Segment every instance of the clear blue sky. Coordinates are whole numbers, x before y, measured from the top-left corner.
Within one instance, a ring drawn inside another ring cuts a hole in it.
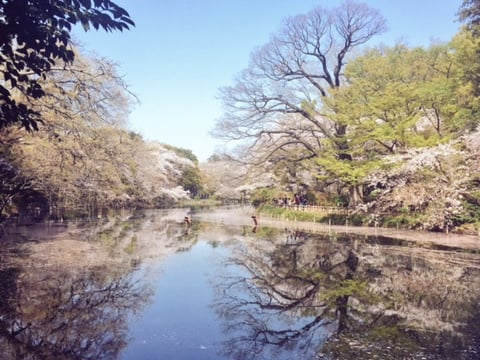
[[[221,102],[217,99],[219,87],[232,85],[235,75],[247,66],[252,50],[266,43],[272,33],[278,30],[283,18],[307,12],[317,6],[332,8],[338,6],[339,0],[119,0],[113,0],[126,9],[136,23],[136,27],[122,33],[84,32],[80,29],[75,29],[75,35],[86,48],[114,61],[119,65],[119,71],[141,102],[130,114],[130,128],[140,133],[148,140],[155,140],[191,150],[201,161],[205,161],[221,143],[210,137],[209,133],[222,112]],[[428,46],[432,40],[449,41],[460,27],[455,15],[462,0],[363,0],[367,4],[379,10],[387,20],[389,31],[375,41],[391,45],[400,40],[412,46]]]

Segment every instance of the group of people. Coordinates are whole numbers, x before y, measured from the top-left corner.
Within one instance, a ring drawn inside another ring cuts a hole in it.
[[[285,197],[283,198],[277,199],[277,204],[278,206],[287,207],[293,206],[308,205],[308,201],[306,197],[306,196],[296,193],[295,193],[292,198]]]

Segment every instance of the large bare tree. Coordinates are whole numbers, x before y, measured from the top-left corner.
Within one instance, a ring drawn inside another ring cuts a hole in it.
[[[347,0],[337,8],[330,10],[319,7],[306,14],[285,19],[280,31],[272,36],[269,42],[252,53],[250,66],[240,73],[233,86],[222,88],[219,94],[225,105],[225,113],[217,122],[213,135],[229,141],[237,141],[249,143],[248,151],[242,155],[244,161],[254,163],[277,162],[281,160],[297,161],[318,157],[323,150],[323,139],[330,139],[338,158],[347,158],[345,137],[346,125],[339,122],[333,122],[321,114],[320,107],[321,99],[328,95],[330,90],[342,85],[342,71],[352,51],[386,29],[385,21],[379,12],[364,4]]]

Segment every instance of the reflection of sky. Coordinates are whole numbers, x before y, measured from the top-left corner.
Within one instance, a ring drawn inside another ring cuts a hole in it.
[[[160,264],[156,270],[150,269],[146,271],[160,274],[157,278],[147,277],[155,293],[150,306],[136,318],[131,321],[129,336],[131,340],[120,359],[173,359],[177,360],[186,359],[204,360],[231,359],[221,353],[224,342],[229,340],[228,337],[241,335],[245,329],[240,328],[232,333],[226,334],[223,329],[224,324],[217,316],[214,306],[214,286],[222,281],[223,275],[243,276],[247,274],[235,266],[224,267],[223,263],[231,253],[232,249],[222,246],[214,247],[206,242],[200,241],[188,251],[177,253]],[[292,318],[274,311],[258,313],[259,309],[250,308],[259,320],[272,330],[289,328],[298,329],[313,319],[307,317],[298,319],[292,322]],[[291,359],[292,354],[288,351],[284,353],[276,353],[276,359]],[[269,358],[269,352],[266,347],[264,352],[251,358],[260,359]],[[325,334],[318,334],[318,328],[309,335],[324,338]],[[245,298],[245,294],[234,293],[234,297]],[[232,292],[237,291],[231,287]]]
[[[171,257],[161,264],[162,274],[154,285],[156,294],[153,299],[153,304],[130,325],[130,336],[132,340],[123,354],[122,359],[194,359],[204,360],[224,359],[217,354],[220,340],[222,336],[221,329],[214,312],[210,307],[213,297],[213,290],[209,283],[210,274],[215,268],[212,263],[215,257],[225,255],[227,251],[219,247],[215,248],[204,242],[200,242],[187,252],[179,253]]]

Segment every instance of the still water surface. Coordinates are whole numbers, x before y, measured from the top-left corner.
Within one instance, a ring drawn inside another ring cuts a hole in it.
[[[194,220],[188,228],[183,222],[185,210],[172,210],[120,216],[99,222],[62,226],[31,226],[15,228],[3,242],[0,260],[0,359],[280,359],[478,359],[480,351],[480,257],[478,249],[452,248],[370,235],[355,235],[311,233],[291,226],[263,227],[254,228],[223,219],[215,222]]]
[[[157,275],[151,279],[155,292],[152,302],[138,318],[131,321],[130,330],[131,342],[122,355],[121,359],[223,359],[221,355],[217,354],[221,344],[219,340],[223,338],[221,327],[211,306],[214,296],[211,280],[218,268],[215,263],[229,254],[226,249],[213,247],[204,240],[200,240],[188,251],[177,254],[158,264]]]

